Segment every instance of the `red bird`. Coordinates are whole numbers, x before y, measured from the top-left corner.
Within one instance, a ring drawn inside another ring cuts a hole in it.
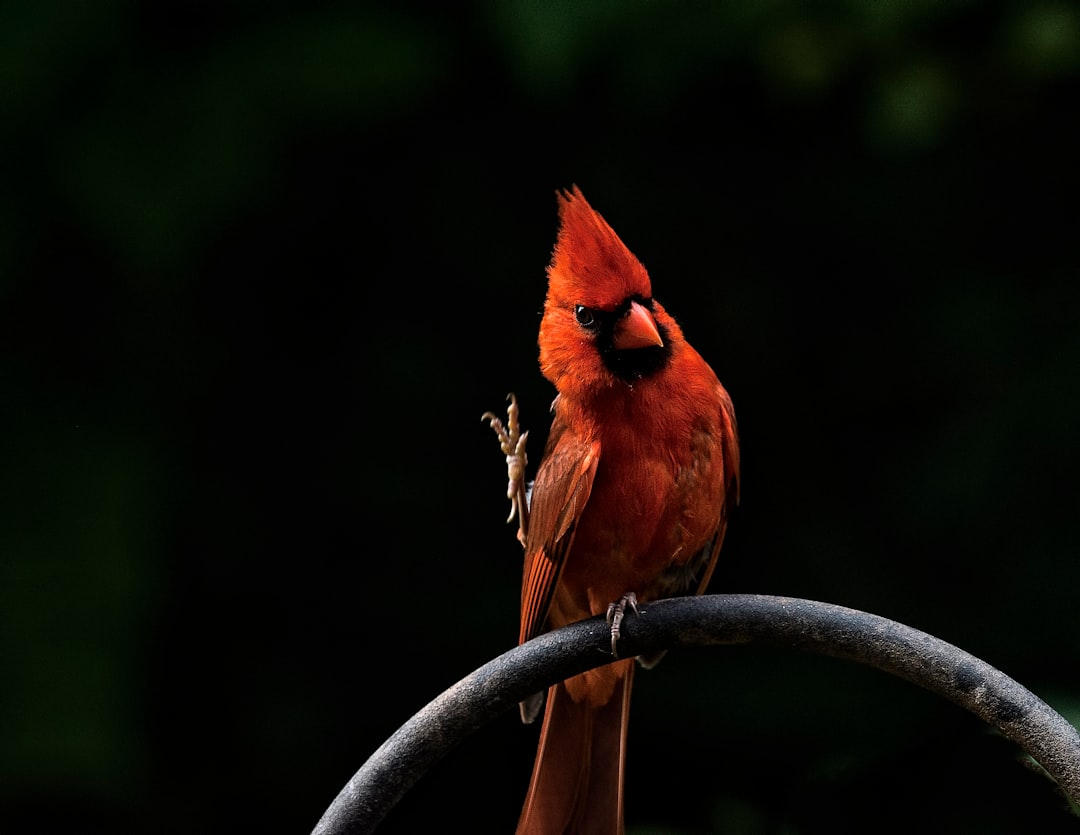
[[[511,519],[518,512],[524,556],[520,641],[604,612],[611,623],[614,653],[624,610],[650,600],[703,592],[712,574],[725,533],[729,508],[738,501],[739,455],[736,422],[731,399],[708,364],[685,339],[678,324],[653,297],[649,274],[576,187],[557,195],[561,225],[548,275],[549,285],[539,335],[540,369],[557,390],[548,441],[530,493],[526,496],[524,435],[518,429],[516,401],[512,397],[507,427],[491,413],[484,415],[498,434],[510,468]],[[518,833],[621,833],[623,829],[623,783],[628,713],[634,666],[632,657],[587,672],[550,687],[531,781],[517,829]],[[539,694],[521,705],[523,721],[533,721],[544,695]],[[648,668],[660,658],[638,658]]]

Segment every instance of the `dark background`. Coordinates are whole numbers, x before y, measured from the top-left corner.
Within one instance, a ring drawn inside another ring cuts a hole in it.
[[[538,460],[553,392],[536,367],[536,336],[556,222],[555,190],[576,183],[651,271],[655,292],[732,392],[743,436],[743,497],[710,590],[800,596],[860,608],[932,633],[1000,667],[1075,722],[1080,716],[1079,540],[1080,298],[1078,244],[1080,11],[1059,2],[502,2],[431,11],[410,3],[6,2],[0,11],[0,665],[0,828],[2,832],[308,832],[354,770],[416,709],[516,641],[520,552],[506,517],[504,462],[479,414],[517,392]],[[626,808],[632,833],[1075,832],[1060,796],[975,717],[902,681],[843,661],[743,646],[675,653],[636,681]],[[468,740],[406,796],[379,831],[510,831],[525,790],[537,733],[509,714]]]

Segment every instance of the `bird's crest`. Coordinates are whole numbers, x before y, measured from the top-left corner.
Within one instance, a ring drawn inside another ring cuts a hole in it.
[[[651,298],[651,283],[646,269],[625,245],[607,222],[586,200],[576,184],[567,191],[557,191],[561,224],[552,261],[548,269],[551,294],[558,298],[571,299],[575,303],[600,309],[609,309],[628,298]]]

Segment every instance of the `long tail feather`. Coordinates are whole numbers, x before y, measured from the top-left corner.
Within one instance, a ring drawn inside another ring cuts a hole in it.
[[[634,660],[628,659],[615,665],[622,668],[612,698],[600,707],[572,700],[565,684],[557,684],[548,690],[540,740],[530,786],[517,828],[518,835],[616,835],[623,832],[623,780],[629,708],[634,668]]]

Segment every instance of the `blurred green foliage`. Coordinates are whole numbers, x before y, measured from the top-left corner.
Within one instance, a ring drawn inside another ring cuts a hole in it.
[[[478,415],[517,391],[539,456],[550,392],[535,366],[535,334],[555,225],[553,190],[576,182],[649,267],[658,293],[733,393],[744,438],[744,495],[712,590],[791,594],[859,607],[934,633],[1001,667],[1076,721],[1080,632],[1075,628],[1080,397],[1076,220],[1080,11],[1063,2],[510,2],[429,8],[416,3],[10,2],[0,7],[0,392],[3,405],[0,556],[0,831],[165,832],[310,829],[356,766],[418,707],[514,641],[520,564],[503,512],[501,461]],[[951,707],[868,670],[755,649],[672,656],[637,684],[626,803],[633,832],[1064,831],[1075,826],[1057,795],[1002,742]],[[517,817],[536,737],[509,716],[423,780],[385,824],[391,833],[466,821],[474,831],[507,831]]]

